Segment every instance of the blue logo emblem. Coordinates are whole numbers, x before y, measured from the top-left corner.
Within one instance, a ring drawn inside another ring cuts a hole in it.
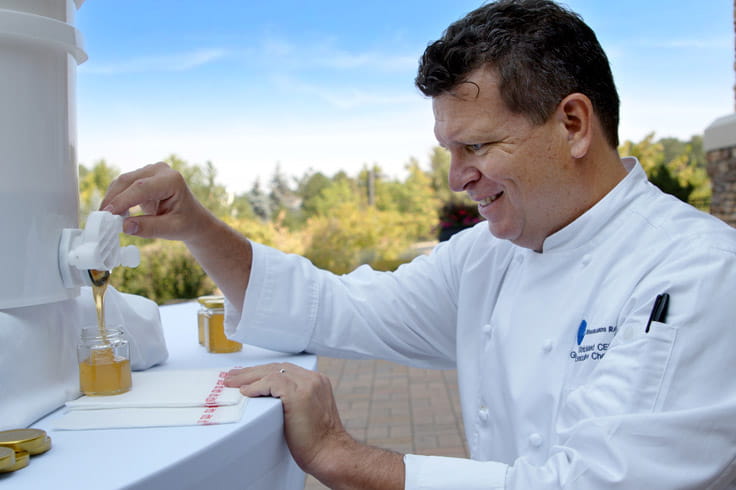
[[[587,324],[586,320],[583,319],[580,324],[577,333],[577,344],[580,346],[585,336],[587,328]]]

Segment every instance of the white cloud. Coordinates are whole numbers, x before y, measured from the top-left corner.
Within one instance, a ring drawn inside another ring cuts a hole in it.
[[[410,72],[416,69],[418,61],[418,53],[404,54],[395,52],[369,51],[347,51],[333,46],[334,40],[325,39],[306,43],[298,43],[289,39],[270,36],[260,41],[258,50],[248,50],[251,56],[256,55],[260,57],[272,66],[287,66],[291,68],[310,68],[319,67],[338,70],[354,70],[387,72],[406,71]]]
[[[392,107],[415,104],[421,96],[409,86],[407,90],[392,92],[379,92],[372,90],[351,87],[329,86],[304,82],[297,77],[282,75],[273,78],[275,84],[279,89],[287,92],[300,94],[322,100],[332,107],[342,110],[366,107],[373,108],[384,106]]]
[[[129,73],[153,73],[179,71],[186,71],[220,59],[226,56],[226,51],[221,49],[199,49],[184,53],[174,53],[157,56],[146,56],[109,63],[97,63],[91,62],[80,66],[79,70],[87,73],[107,75]]]

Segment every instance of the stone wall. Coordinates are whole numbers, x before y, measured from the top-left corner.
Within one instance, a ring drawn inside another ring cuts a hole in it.
[[[712,150],[707,153],[707,169],[712,185],[711,214],[736,227],[736,146]]]
[[[711,214],[721,219],[732,226],[736,227],[736,113],[715,120],[704,132],[704,148],[707,160],[707,171],[712,184]]]

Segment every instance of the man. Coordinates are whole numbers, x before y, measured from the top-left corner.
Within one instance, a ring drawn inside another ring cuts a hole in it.
[[[618,99],[606,57],[591,30],[574,14],[547,0],[504,0],[481,7],[453,25],[423,54],[416,85],[433,100],[436,139],[451,153],[450,186],[474,199],[486,220],[390,274],[363,267],[342,277],[315,269],[307,260],[252,243],[212,217],[192,196],[180,175],[161,163],[122,175],[112,185],[102,207],[119,214],[140,203],[145,215],[127,218],[124,229],[133,234],[183,240],[228,298],[228,330],[234,339],[281,350],[351,357],[379,357],[420,367],[457,368],[464,423],[472,460],[399,454],[359,444],[346,433],[337,413],[328,380],[292,365],[267,365],[232,372],[227,382],[249,396],[274,396],[283,399],[286,439],[299,466],[332,488],[421,489],[623,489],[728,488],[736,474],[736,366],[733,292],[736,288],[736,231],[654,188],[636,160],[617,155]]]

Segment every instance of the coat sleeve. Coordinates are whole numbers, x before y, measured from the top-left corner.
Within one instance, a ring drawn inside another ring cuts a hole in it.
[[[455,259],[440,246],[431,256],[422,256],[393,273],[376,271],[364,265],[349,274],[340,276],[315,268],[307,259],[253,243],[254,256],[251,277],[242,308],[226,305],[226,330],[231,338],[249,344],[286,352],[305,352],[347,358],[381,358],[419,367],[450,368],[455,366],[455,327],[457,308],[455,289],[457,282],[450,271],[455,270],[449,262]]]

